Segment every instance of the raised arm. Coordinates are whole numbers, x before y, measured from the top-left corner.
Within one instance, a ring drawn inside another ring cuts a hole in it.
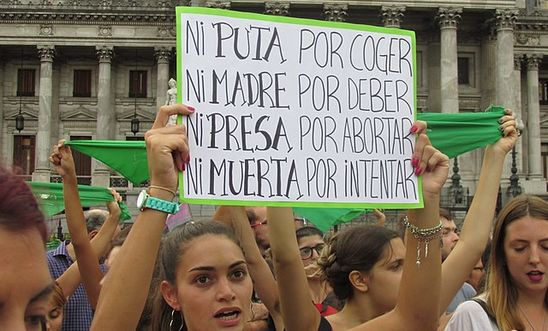
[[[267,308],[276,325],[276,330],[284,330],[281,314],[278,291],[276,282],[268,265],[262,256],[255,240],[254,233],[250,226],[244,207],[230,206],[219,206],[214,216],[215,220],[223,223],[233,228],[234,232],[240,243],[244,252],[249,271],[254,284],[254,288],[264,304]]]
[[[517,140],[516,121],[511,111],[507,110],[507,115],[501,118],[501,129],[503,136],[494,144],[490,145],[486,148],[479,178],[479,182],[473,200],[465,218],[459,240],[454,248],[442,265],[442,280],[443,284],[441,295],[440,314],[444,313],[453,298],[466,280],[471,271],[481,256],[489,238],[494,217],[497,198],[505,157],[514,146]]]
[[[91,241],[91,246],[96,257],[101,257],[106,253],[119,222],[120,214],[120,209],[118,203],[121,199],[120,195],[115,190],[111,189],[114,199],[114,201],[107,203],[107,207],[109,210],[109,215],[101,228],[95,237]],[[78,261],[76,261],[56,280],[62,289],[64,294],[67,298],[71,296],[82,281],[78,265]],[[84,285],[87,291],[87,285],[89,281],[87,276],[84,280]],[[95,307],[98,297],[94,298],[95,304],[92,306]],[[89,292],[87,297],[90,297]]]
[[[308,283],[304,267],[299,252],[295,231],[293,213],[292,208],[282,207],[267,207],[267,213],[270,244],[278,288],[285,331],[317,330],[320,322],[320,315],[315,307],[309,290]]]
[[[412,331],[435,330],[437,325],[437,317],[436,313],[439,309],[441,280],[441,254],[439,240],[441,233],[439,217],[439,205],[440,193],[448,174],[448,158],[431,146],[430,141],[424,133],[426,128],[425,123],[419,121],[413,125],[418,136],[415,147],[412,164],[415,165],[415,173],[423,176],[423,185],[424,209],[408,210],[408,222],[412,225],[407,228],[405,244],[406,250],[404,267],[396,307],[388,313],[352,329],[361,331],[370,330],[401,330]],[[422,236],[411,233],[413,228],[416,230],[433,229],[431,239],[428,245],[428,252],[426,257],[426,243],[416,240]]]
[[[167,214],[153,209],[144,209],[139,215],[120,251],[116,262],[106,276],[92,325],[90,330],[134,330],[137,326],[142,311],[146,301],[163,230]],[[183,162],[188,158],[188,147],[185,127],[179,125],[166,127],[169,116],[178,114],[187,115],[193,112],[193,108],[188,108],[182,105],[161,106],[151,130],[145,134],[150,180],[151,185],[177,191],[177,168],[181,171]],[[165,190],[151,187],[149,191],[149,195],[165,200],[172,200],[174,195]]]
[[[94,308],[96,305],[100,290],[100,282],[103,276],[99,267],[98,256],[93,250],[88,235],[85,220],[79,197],[74,161],[70,147],[64,145],[64,141],[60,141],[55,147],[50,159],[57,171],[63,180],[63,188],[66,218],[68,227],[78,264],[79,273],[83,281],[90,305]],[[73,292],[75,278],[73,270],[63,278],[59,283],[66,296]]]

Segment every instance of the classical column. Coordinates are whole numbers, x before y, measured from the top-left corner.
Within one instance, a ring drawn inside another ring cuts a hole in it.
[[[32,176],[33,181],[50,182],[50,173],[49,156],[51,148],[51,121],[52,99],[52,81],[53,61],[55,54],[55,50],[54,46],[42,45],[37,46],[40,63],[39,105],[38,128],[36,139],[36,164],[35,171]]]
[[[97,93],[97,115],[96,140],[108,140],[114,138],[114,131],[116,124],[115,110],[112,103],[111,84],[111,62],[114,54],[112,46],[103,46],[95,48],[98,57],[99,63],[98,86]],[[97,161],[94,164],[92,179],[92,185],[106,187],[110,186],[110,171],[105,165]]]
[[[497,61],[496,76],[496,100],[497,104],[507,107],[511,106],[513,102],[513,91],[514,87],[512,78],[514,70],[514,50],[513,52],[514,38],[513,30],[517,16],[517,11],[508,9],[504,10],[496,10],[496,29],[497,33],[496,48]]]
[[[441,7],[438,12],[437,17],[440,27],[440,56],[441,60],[440,65],[440,83],[441,111],[445,113],[459,113],[458,87],[457,46],[457,25],[461,18],[462,8],[445,8]]]
[[[346,21],[348,6],[347,4],[334,4],[326,3],[323,10],[324,18],[325,20],[330,21],[342,22]]]
[[[265,14],[271,15],[284,16],[288,16],[289,12],[289,8],[290,6],[288,2],[279,2],[275,1],[273,2],[265,2]]]
[[[406,7],[404,6],[393,5],[391,6],[382,6],[381,11],[381,18],[383,23],[385,27],[400,28],[401,21],[403,20],[404,14]]]
[[[527,115],[527,127],[528,149],[528,156],[529,164],[528,179],[534,181],[542,179],[543,175],[542,171],[541,150],[540,123],[539,98],[539,82],[538,67],[543,55],[529,54],[526,56],[527,66],[527,101],[528,106]]]
[[[514,88],[513,91],[513,101],[509,108],[513,110],[515,116],[519,123],[523,123],[524,117],[522,109],[521,100],[521,72],[524,55],[522,54],[514,54],[514,70],[512,79]],[[516,160],[516,165],[519,171],[523,173],[524,172],[523,163],[523,144],[523,139],[518,139],[515,147],[518,157]]]
[[[169,63],[171,55],[171,47],[156,47],[154,50],[157,63],[157,80],[156,99],[157,109],[164,105],[166,101],[166,91],[168,90],[169,70]]]

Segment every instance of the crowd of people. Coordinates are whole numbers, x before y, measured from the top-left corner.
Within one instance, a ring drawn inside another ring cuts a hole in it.
[[[62,177],[66,218],[71,240],[46,253],[47,227],[39,205],[29,187],[7,168],[0,168],[0,306],[0,330],[178,330],[197,331],[228,330],[327,331],[364,330],[459,330],[544,331],[548,306],[546,291],[548,287],[548,201],[526,194],[514,198],[495,216],[497,196],[505,158],[518,139],[515,118],[510,110],[500,119],[501,139],[486,148],[475,195],[459,232],[450,212],[440,208],[440,195],[448,175],[449,159],[430,144],[424,122],[416,121],[410,131],[417,137],[411,161],[416,175],[422,177],[423,209],[409,209],[402,221],[405,231],[399,233],[384,226],[385,217],[377,210],[378,224],[350,226],[339,232],[326,234],[296,215],[287,207],[259,207],[219,206],[211,221],[188,221],[167,232],[165,226],[169,205],[175,197],[178,185],[178,173],[190,158],[185,126],[168,123],[170,116],[191,114],[196,110],[185,105],[172,104],[161,107],[150,131],[145,135],[150,179],[145,199],[163,202],[162,208],[144,203],[133,225],[120,231],[120,195],[112,190],[114,201],[107,204],[106,210],[83,211],[79,198],[74,161],[70,148],[61,141],[54,146],[50,159],[53,168]]]

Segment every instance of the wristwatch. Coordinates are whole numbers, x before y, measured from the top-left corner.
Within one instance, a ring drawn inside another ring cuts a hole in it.
[[[179,207],[177,203],[168,201],[151,196],[150,196],[146,190],[142,190],[139,195],[137,199],[137,207],[142,211],[145,209],[152,209],[171,214],[175,214],[179,211]]]

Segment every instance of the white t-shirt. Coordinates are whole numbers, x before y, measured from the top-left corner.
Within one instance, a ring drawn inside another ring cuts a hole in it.
[[[445,329],[445,331],[500,331],[496,324],[492,322],[487,314],[481,306],[477,302],[471,301],[467,301],[460,304],[455,311],[452,316]]]

